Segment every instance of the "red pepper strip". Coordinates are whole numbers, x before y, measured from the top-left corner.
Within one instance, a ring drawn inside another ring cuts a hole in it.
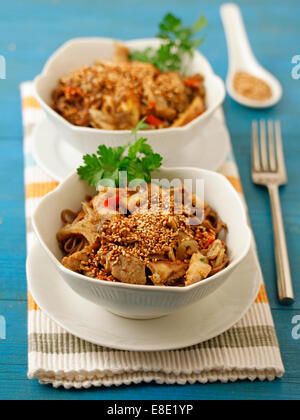
[[[117,206],[119,205],[120,198],[119,196],[115,196],[117,197],[106,198],[104,202],[104,207],[106,207],[110,209],[111,210],[117,210]]]
[[[215,238],[213,237],[209,239],[205,244],[205,248],[208,248],[215,240]]]
[[[163,122],[160,119],[151,114],[147,117],[146,122],[149,124],[154,126],[158,126]]]
[[[191,79],[186,79],[184,82],[185,85],[188,86],[192,87],[196,87],[200,85],[200,81],[199,80],[194,78],[189,78]]]
[[[73,96],[77,95],[81,95],[81,93],[82,93],[80,88],[71,86],[68,86],[64,88],[64,91],[67,98],[71,98]]]

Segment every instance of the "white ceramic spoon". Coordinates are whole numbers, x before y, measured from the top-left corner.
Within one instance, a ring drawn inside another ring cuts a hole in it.
[[[249,107],[258,108],[266,108],[274,105],[282,98],[282,88],[280,83],[273,75],[260,65],[255,57],[250,45],[241,13],[239,7],[233,3],[225,3],[221,8],[221,15],[224,27],[228,49],[228,57],[229,65],[226,83],[227,91],[232,98],[241,104]],[[249,99],[237,93],[233,86],[234,75],[239,71],[246,72],[265,81],[270,87],[272,91],[272,97],[263,101],[258,101]]]

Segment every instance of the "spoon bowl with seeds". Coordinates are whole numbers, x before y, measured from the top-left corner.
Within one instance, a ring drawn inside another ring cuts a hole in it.
[[[278,80],[258,62],[250,46],[242,16],[239,7],[232,3],[226,3],[221,8],[221,15],[225,32],[228,49],[228,57],[229,65],[226,83],[228,94],[236,101],[242,105],[254,108],[265,108],[270,107],[279,102],[282,96],[282,86]]]

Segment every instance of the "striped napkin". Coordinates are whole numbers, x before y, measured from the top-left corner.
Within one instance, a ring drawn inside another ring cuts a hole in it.
[[[120,351],[93,345],[71,335],[51,321],[34,302],[29,289],[28,294],[28,323],[29,359],[28,376],[31,379],[37,378],[42,384],[51,384],[55,387],[76,388],[88,388],[92,386],[107,386],[155,381],[160,384],[182,384],[199,382],[203,383],[219,381],[224,382],[249,379],[271,380],[284,375],[284,369],[272,317],[264,285],[262,284],[258,297],[245,317],[230,330],[218,337],[207,342],[181,350],[157,352],[136,352]],[[40,198],[59,185],[38,167],[31,153],[31,137],[33,129],[44,116],[34,96],[33,86],[31,82],[21,84],[24,133],[25,182],[26,198],[27,246],[28,252],[36,240],[31,225],[30,218]],[[220,171],[227,176],[242,197],[242,189],[236,164],[232,151]]]

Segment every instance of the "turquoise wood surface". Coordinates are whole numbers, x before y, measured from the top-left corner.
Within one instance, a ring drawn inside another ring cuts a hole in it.
[[[287,372],[284,378],[273,383],[245,382],[230,384],[219,384],[176,386],[159,386],[154,384],[114,388],[93,389],[86,391],[67,391],[39,385],[36,381],[28,381],[26,377],[27,359],[26,326],[25,227],[24,216],[22,133],[20,102],[18,85],[21,81],[32,79],[41,69],[48,56],[62,43],[72,37],[85,36],[108,36],[122,39],[155,36],[157,24],[165,12],[172,11],[182,17],[186,22],[191,22],[199,13],[205,13],[209,22],[206,32],[207,38],[202,50],[220,76],[225,78],[227,67],[227,55],[224,35],[219,14],[220,0],[154,0],[150,1],[126,0],[103,1],[97,0],[42,0],[11,0],[1,3],[0,22],[0,54],[6,58],[7,68],[7,79],[0,82],[0,314],[6,318],[7,340],[0,340],[0,399],[193,399],[300,399],[300,341],[292,338],[292,318],[300,313],[300,193],[299,179],[300,173],[300,80],[294,80],[291,76],[292,65],[291,60],[294,55],[299,54],[300,28],[299,24],[300,2],[296,0],[245,0],[237,1],[242,8],[251,41],[258,59],[281,80],[284,90],[284,97],[280,104],[271,109],[260,112],[243,108],[227,97],[224,107],[247,199],[277,331]],[[252,118],[280,118],[282,125],[289,180],[289,184],[281,193],[291,264],[297,299],[293,308],[283,308],[278,305],[276,293],[276,279],[272,243],[272,229],[269,203],[266,191],[253,185],[250,179],[250,128]]]

